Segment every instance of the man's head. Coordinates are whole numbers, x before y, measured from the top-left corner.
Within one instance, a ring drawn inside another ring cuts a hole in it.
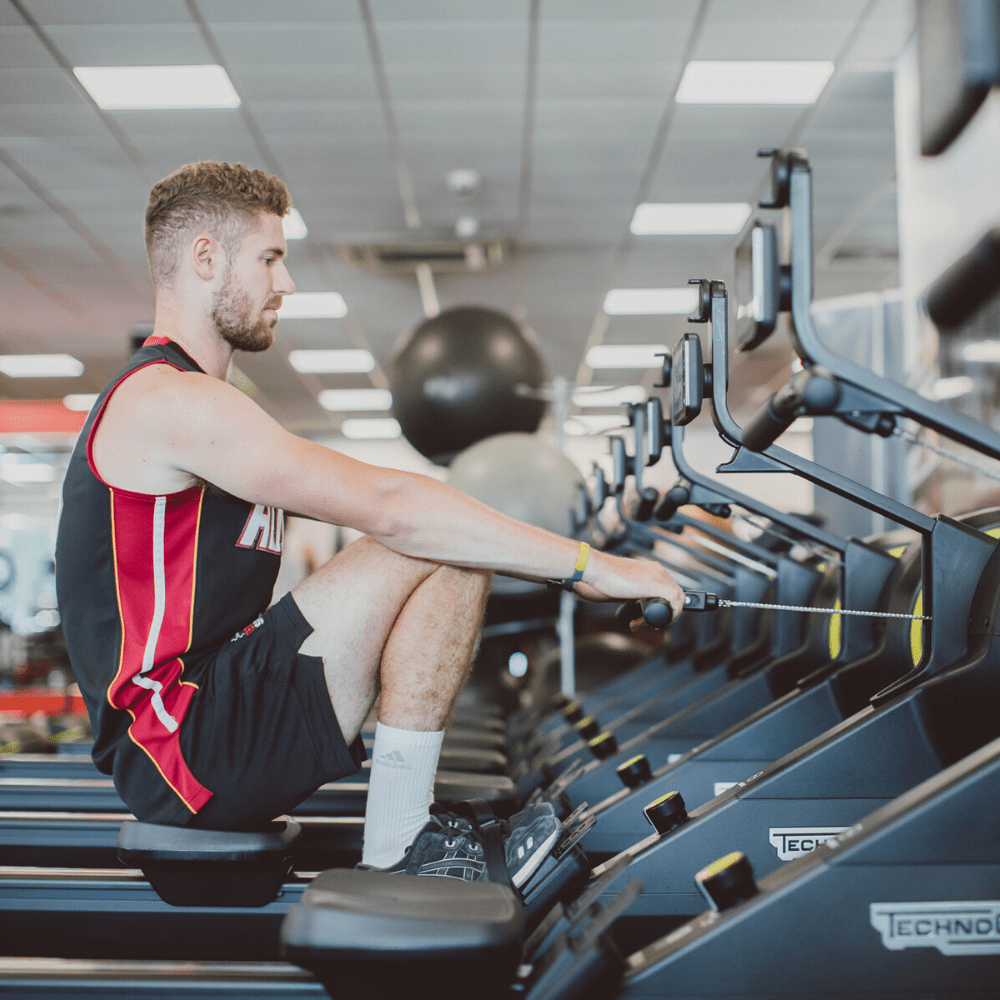
[[[179,270],[187,266],[212,284],[211,315],[221,336],[239,350],[262,350],[269,346],[281,296],[295,289],[283,266],[284,242],[280,222],[292,203],[286,187],[280,179],[242,165],[204,161],[181,167],[153,186],[146,212],[146,244],[150,270],[158,295],[177,287]],[[277,260],[284,277],[267,277],[267,272]]]
[[[152,189],[145,217],[145,237],[151,275],[156,286],[169,284],[175,273],[181,253],[198,233],[203,231],[215,236],[230,257],[246,233],[256,222],[258,213],[265,212],[282,218],[291,206],[291,199],[285,184],[277,178],[243,165],[204,161],[182,166],[157,183]]]

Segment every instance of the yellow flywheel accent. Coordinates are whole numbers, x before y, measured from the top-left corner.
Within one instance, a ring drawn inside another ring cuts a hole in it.
[[[923,621],[915,618],[911,621],[910,630],[910,646],[913,665],[917,666],[922,658],[923,650]],[[923,615],[923,592],[921,587],[917,594],[912,611],[913,615]]]
[[[918,665],[922,658],[923,650],[923,622],[915,619],[911,622],[910,633],[910,641],[911,655],[914,666]],[[917,595],[912,612],[913,615],[923,615],[923,593],[921,588]],[[1000,525],[984,531],[987,535],[995,539],[1000,537]]]
[[[841,651],[842,640],[841,635],[841,625],[843,616],[838,614],[834,614],[829,617],[828,637],[830,656],[831,660],[836,659]],[[838,597],[834,603],[834,608],[838,610],[842,607],[841,601]]]

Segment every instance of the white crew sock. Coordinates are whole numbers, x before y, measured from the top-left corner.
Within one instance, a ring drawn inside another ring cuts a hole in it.
[[[406,849],[429,819],[429,806],[433,798],[434,778],[444,733],[409,731],[387,726],[379,722],[376,727],[364,828],[363,864],[385,869],[401,859]]]

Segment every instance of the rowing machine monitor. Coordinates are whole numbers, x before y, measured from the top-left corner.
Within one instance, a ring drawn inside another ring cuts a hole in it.
[[[790,267],[779,264],[777,233],[774,226],[756,222],[736,249],[735,297],[736,301],[736,344],[739,351],[752,350],[765,341],[775,329],[780,312],[790,310]]]
[[[694,420],[700,413],[703,401],[704,379],[702,347],[698,335],[693,333],[685,333],[674,349],[672,357],[671,376],[671,418],[673,426],[683,426]]]

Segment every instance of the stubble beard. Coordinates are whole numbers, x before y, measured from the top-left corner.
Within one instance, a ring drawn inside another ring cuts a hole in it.
[[[273,328],[277,320],[270,321],[259,315],[255,322],[253,318],[254,307],[249,295],[237,285],[230,270],[222,286],[213,297],[212,318],[221,337],[235,349],[250,353],[262,352],[270,347],[273,341]]]

